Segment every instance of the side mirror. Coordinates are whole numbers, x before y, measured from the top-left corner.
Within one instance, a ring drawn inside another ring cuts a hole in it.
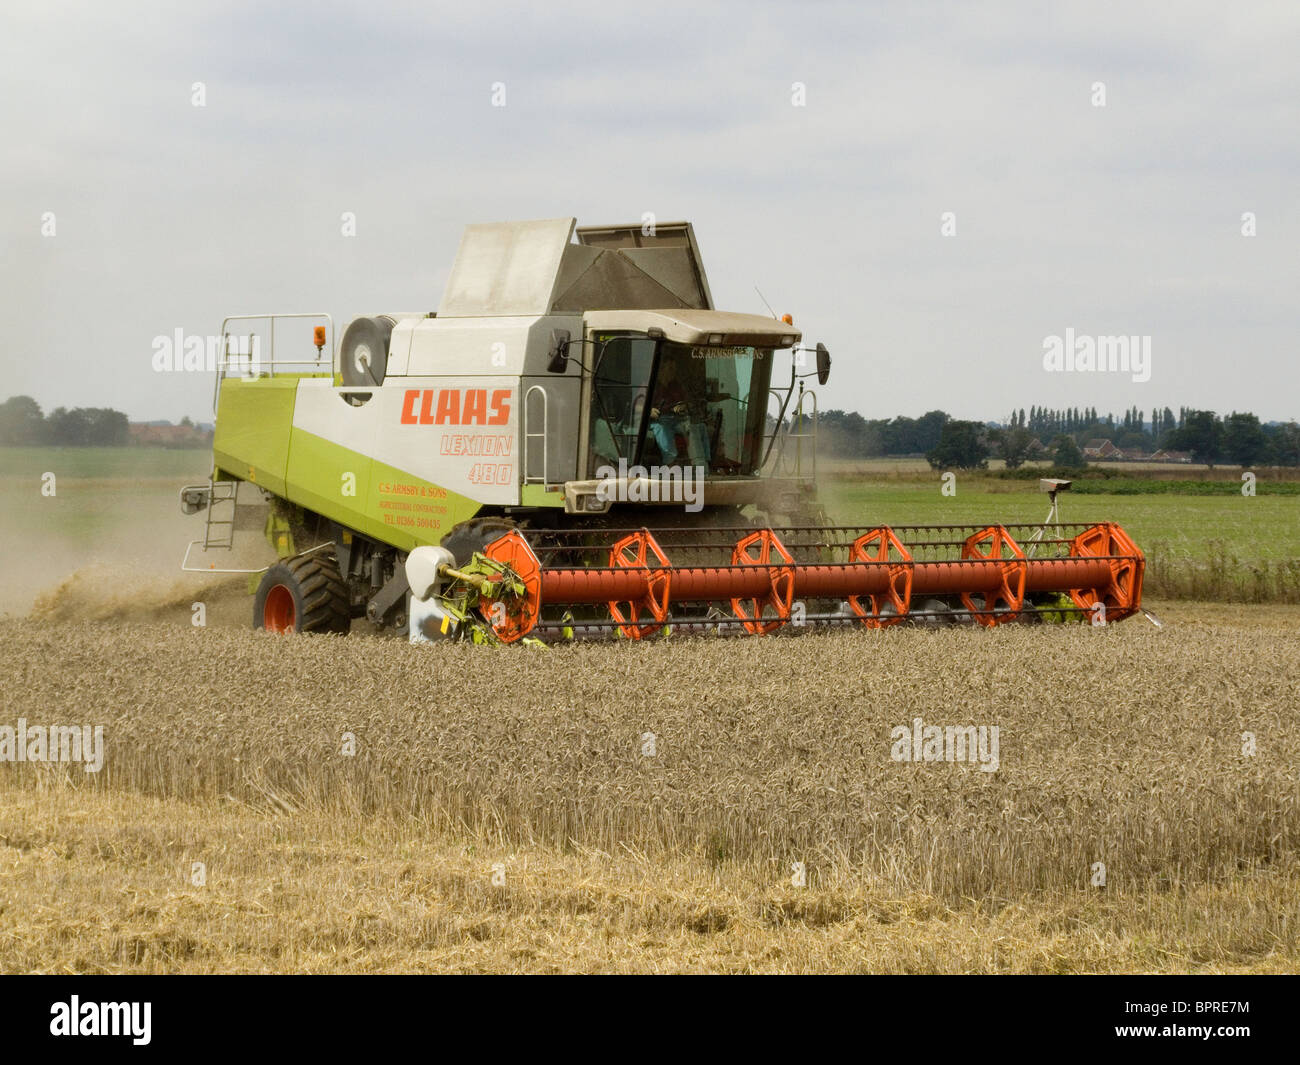
[[[831,363],[831,358],[828,350],[823,343],[819,342],[816,346],[816,363],[818,384],[824,386],[827,382],[829,375]]]
[[[570,334],[568,330],[560,329],[553,329],[551,335],[551,342],[549,352],[549,359],[547,369],[549,373],[564,373],[568,362],[567,351],[570,340]]]

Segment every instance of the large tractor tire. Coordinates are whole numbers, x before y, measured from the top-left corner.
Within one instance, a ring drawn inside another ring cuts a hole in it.
[[[263,576],[255,596],[253,616],[254,627],[279,633],[348,632],[351,622],[350,597],[333,558],[318,552],[286,559],[270,567]]]
[[[519,529],[519,524],[511,519],[491,516],[473,518],[455,525],[442,539],[439,545],[451,551],[458,566],[465,566],[470,562],[475,552],[482,552],[488,545],[507,533]]]

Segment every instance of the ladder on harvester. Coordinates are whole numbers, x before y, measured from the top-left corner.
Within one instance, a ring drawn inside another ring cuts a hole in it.
[[[237,504],[238,482],[232,481],[214,481],[210,480],[205,518],[204,551],[214,548],[233,549],[235,508]],[[225,517],[216,517],[217,507],[228,504],[228,509],[224,510]]]
[[[213,549],[229,550],[233,549],[238,501],[239,481],[216,481],[210,478],[207,484],[192,485],[182,488],[180,494],[183,513],[196,514],[201,508],[205,513],[205,525],[203,538],[189,543],[182,562],[182,570],[201,572],[240,573],[259,572],[245,568],[224,568],[211,564],[205,566],[189,564],[191,552],[198,546],[205,553]]]

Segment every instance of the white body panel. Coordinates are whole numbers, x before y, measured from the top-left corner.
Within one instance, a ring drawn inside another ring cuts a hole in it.
[[[372,391],[372,399],[360,406],[351,406],[328,379],[305,379],[298,384],[293,423],[294,427],[485,504],[514,505],[519,504],[519,379],[456,376],[428,380],[398,379]]]
[[[536,316],[445,319],[424,319],[414,324],[407,334],[411,338],[403,376],[439,376],[451,373],[485,376],[519,376],[523,373],[531,329],[540,321]],[[397,373],[390,354],[389,374]]]
[[[404,320],[398,322],[391,333],[386,374],[389,376],[406,376],[411,344],[412,334],[418,320]]]

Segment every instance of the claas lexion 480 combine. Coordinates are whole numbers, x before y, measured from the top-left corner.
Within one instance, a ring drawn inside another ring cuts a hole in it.
[[[236,315],[224,322],[215,396],[214,470],[208,483],[182,488],[182,509],[206,515],[205,534],[186,551],[185,569],[248,573],[212,563],[212,550],[231,547],[250,493],[271,504],[264,528],[281,559],[262,572],[254,603],[254,625],[279,632],[347,631],[356,617],[411,633],[412,640],[546,641],[595,636],[641,639],[673,631],[766,634],[837,624],[875,628],[907,622],[997,624],[1069,615],[1119,620],[1139,610],[1144,556],[1117,524],[1061,525],[1052,513],[1044,526],[831,526],[815,501],[816,396],[808,377],[825,386],[831,361],[825,346],[805,347],[792,319],[716,311],[690,224],[576,227],[574,218],[467,226],[438,312],[366,316],[351,321],[336,346],[329,315]],[[274,329],[288,318],[303,329],[302,355],[276,362]],[[271,356],[232,342],[251,318],[270,328]]]

